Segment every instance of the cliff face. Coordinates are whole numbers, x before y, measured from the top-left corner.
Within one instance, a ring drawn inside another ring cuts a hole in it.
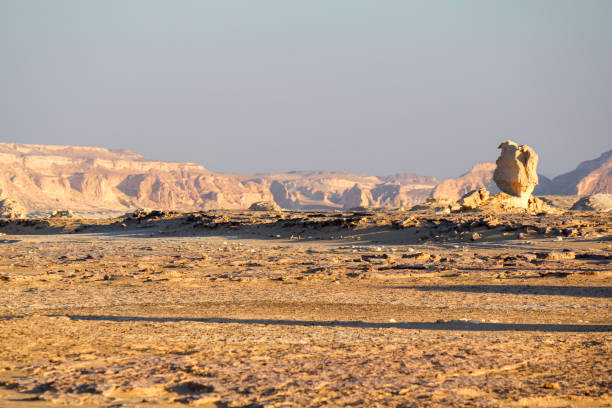
[[[302,172],[278,173],[263,174],[254,176],[245,175],[237,176],[244,182],[256,182],[268,187],[276,203],[287,209],[346,209],[359,206],[392,207],[408,207],[424,200],[429,194],[438,181],[434,178],[410,174],[403,174],[386,177],[379,177],[368,175],[361,175],[338,172],[310,171]]]
[[[247,208],[255,201],[276,201],[281,207],[291,209],[337,209],[354,207],[358,205],[391,207],[408,206],[423,200],[437,183],[435,178],[406,174],[402,174],[383,178],[334,172],[299,172],[252,175],[232,175],[212,172],[197,164],[153,161],[127,150],[111,150],[95,147],[36,145],[9,143],[0,143],[0,198],[9,197],[16,200],[30,211],[48,212],[58,208],[86,212],[125,211],[140,207],[167,209],[200,210],[219,208]]]
[[[255,184],[242,184],[231,176],[213,173],[202,167],[191,163],[175,163],[149,160],[130,151],[116,151],[93,147],[33,145],[0,143],[0,197],[6,196],[17,200],[30,211],[48,211],[59,208],[67,208],[79,211],[121,211],[139,207],[176,208],[191,210],[217,208],[240,208],[248,206],[253,201],[271,199],[271,194]]]
[[[197,164],[149,160],[128,150],[111,150],[95,147],[39,145],[0,143],[0,200],[4,198],[15,199],[29,211],[47,212],[57,209],[70,209],[80,212],[123,212],[140,207],[164,209],[201,210],[220,208],[248,208],[252,203],[260,201],[274,201],[284,209],[346,209],[359,206],[369,207],[406,208],[424,201],[428,197],[458,199],[467,192],[484,187],[493,192],[499,191],[493,180],[495,162],[477,163],[469,172],[455,179],[447,179],[440,183],[435,178],[411,174],[399,174],[383,177],[336,172],[314,171],[235,175],[212,172]],[[597,159],[581,163],[574,171],[557,177],[551,181],[542,176],[534,194],[581,195],[597,193],[612,193],[612,149]]]
[[[600,193],[612,194],[612,150],[604,153],[598,158],[580,163],[575,170],[556,177],[543,189],[543,194],[560,195],[577,195],[581,196]]]

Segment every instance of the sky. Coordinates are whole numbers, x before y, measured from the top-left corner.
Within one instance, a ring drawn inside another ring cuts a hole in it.
[[[239,173],[302,170],[329,170],[383,175],[412,172],[442,178],[459,176],[477,162],[496,160],[498,143],[508,139],[532,146],[540,156],[539,173],[550,176],[572,170],[581,161],[595,158],[612,146],[612,0],[517,0],[509,1],[307,0],[216,1],[196,0],[0,0],[0,142],[86,145],[129,149],[152,159],[195,162],[213,171]]]

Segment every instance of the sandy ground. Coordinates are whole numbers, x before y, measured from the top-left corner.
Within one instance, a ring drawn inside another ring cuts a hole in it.
[[[123,407],[202,406],[206,407],[321,406],[400,407],[451,406],[599,407],[612,405],[612,320],[611,215],[572,212],[554,216],[494,215],[477,212],[447,215],[398,212],[256,214],[236,211],[189,214],[142,214],[115,220],[31,220],[0,224],[0,292],[0,406],[28,407],[59,406]]]

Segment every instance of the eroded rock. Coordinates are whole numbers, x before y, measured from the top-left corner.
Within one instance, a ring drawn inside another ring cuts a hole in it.
[[[16,200],[6,198],[0,201],[0,218],[18,219],[22,219],[27,217],[28,213],[24,207],[19,204]]]
[[[519,207],[527,208],[529,198],[538,182],[537,168],[538,156],[534,150],[528,146],[524,145],[519,145],[509,140],[500,144],[498,148],[501,149],[501,153],[496,162],[497,167],[494,172],[493,179],[502,192],[519,199],[517,203]]]
[[[489,191],[485,187],[477,190],[472,191],[463,196],[457,203],[465,209],[474,209],[479,207],[488,199],[490,195]]]
[[[590,211],[612,212],[612,194],[593,194],[581,198],[572,205],[571,210]]]
[[[254,211],[282,211],[281,207],[277,204],[275,202],[269,201],[262,201],[260,202],[256,202],[252,204],[249,208],[249,210]]]

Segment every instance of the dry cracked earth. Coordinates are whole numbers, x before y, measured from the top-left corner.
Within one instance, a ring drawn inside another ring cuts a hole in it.
[[[438,216],[427,211],[287,212],[213,211],[187,214],[155,211],[136,213],[112,220],[44,219],[0,222],[0,305],[0,406],[170,407],[175,406],[232,407],[354,406],[363,407],[479,406],[605,407],[611,405],[612,260],[612,215],[569,211],[554,215],[494,214],[478,211]]]

